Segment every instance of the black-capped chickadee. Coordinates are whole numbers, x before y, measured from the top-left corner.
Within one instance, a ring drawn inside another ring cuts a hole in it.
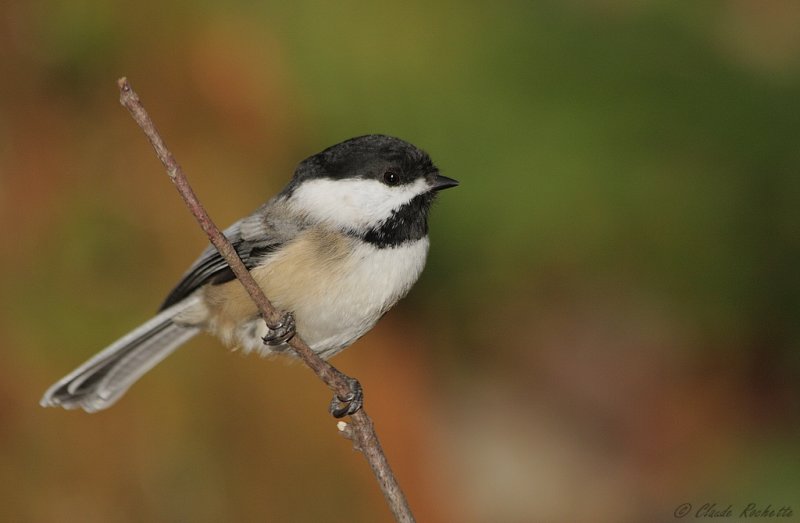
[[[317,354],[327,359],[344,349],[370,330],[382,315],[410,290],[423,269],[429,248],[427,214],[437,191],[458,185],[457,181],[441,175],[426,153],[403,140],[381,135],[369,135],[346,140],[300,162],[289,184],[275,197],[224,231],[261,288],[278,309],[293,312],[297,332]],[[225,344],[264,355],[288,349],[284,341],[270,347],[264,342],[272,336],[249,296],[215,248],[208,246],[167,297],[157,315],[107,347],[47,390],[40,404],[94,412],[112,406],[134,382],[188,340],[204,329],[218,336]]]

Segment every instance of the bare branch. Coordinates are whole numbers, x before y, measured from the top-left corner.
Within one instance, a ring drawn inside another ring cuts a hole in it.
[[[251,275],[228,240],[213,222],[196,196],[180,166],[164,143],[155,126],[127,79],[119,78],[120,101],[146,135],[167,172],[187,206],[207,235],[210,241],[223,257],[255,303],[269,327],[277,327],[284,316],[282,312],[275,309]],[[411,523],[415,521],[404,495],[388,463],[377,436],[371,419],[363,408],[351,416],[351,424],[339,425],[341,433],[352,440],[354,447],[363,453],[374,473],[382,491],[396,520],[402,523]],[[348,384],[349,378],[312,351],[299,335],[295,335],[288,342],[305,364],[340,398],[346,398],[351,391]]]

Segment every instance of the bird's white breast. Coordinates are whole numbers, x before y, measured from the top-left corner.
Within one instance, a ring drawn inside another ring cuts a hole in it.
[[[266,263],[250,271],[276,308],[294,313],[298,332],[311,348],[325,357],[332,356],[366,333],[386,311],[408,292],[423,270],[429,245],[428,237],[394,247],[380,248],[352,237],[318,230],[308,232],[280,250]],[[268,333],[264,321],[255,316],[255,308],[236,281],[207,289],[205,302],[210,312],[209,328],[224,339],[247,351],[255,351],[265,354],[271,352],[260,339]]]
[[[429,242],[426,238],[391,248],[377,248],[367,243],[359,242],[343,265],[341,274],[335,278],[337,288],[331,288],[321,297],[321,302],[312,304],[297,314],[299,328],[305,327],[305,337],[313,349],[328,356],[349,345],[372,328],[379,318],[401,298],[405,296],[421,274],[426,260]]]

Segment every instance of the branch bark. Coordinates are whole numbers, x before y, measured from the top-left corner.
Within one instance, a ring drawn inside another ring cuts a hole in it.
[[[152,120],[125,76],[118,80],[121,105],[126,108],[147,137],[175,186],[189,209],[214,246],[221,254],[257,306],[268,326],[277,327],[285,315],[271,304],[249,272],[228,240],[213,222],[192,189],[181,167],[165,144]],[[350,416],[351,423],[338,422],[339,432],[352,441],[354,447],[364,455],[370,465],[387,502],[396,520],[401,523],[411,523],[415,521],[405,497],[389,465],[376,433],[371,419],[363,408]],[[298,334],[287,342],[309,368],[340,398],[346,398],[350,391],[347,376],[314,353]]]

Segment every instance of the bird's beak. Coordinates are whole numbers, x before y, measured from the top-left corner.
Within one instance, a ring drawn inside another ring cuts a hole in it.
[[[433,181],[432,188],[433,191],[437,191],[457,186],[460,184],[457,180],[438,174],[437,174]]]

